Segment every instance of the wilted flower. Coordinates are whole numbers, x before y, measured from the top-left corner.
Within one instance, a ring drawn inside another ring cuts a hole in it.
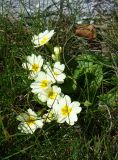
[[[81,112],[81,110],[80,103],[76,101],[72,102],[71,101],[70,97],[66,95],[67,96],[65,96],[59,100],[59,103],[53,105],[54,114],[55,112],[57,116],[57,122],[60,123],[64,123],[65,121],[70,125],[74,125],[74,124],[78,119],[77,114]]]
[[[18,127],[19,131],[20,129],[22,133],[23,133],[30,134],[28,133],[33,134],[37,128],[42,128],[43,126],[43,121],[40,116],[39,118],[36,113],[33,111],[31,110],[33,109],[29,109],[28,108],[27,113],[22,113],[16,117],[18,121],[19,120],[21,122]]]
[[[27,56],[27,63],[24,63],[22,64],[23,68],[28,69],[31,71],[29,78],[33,79],[38,75],[36,74],[40,71],[43,64],[43,57],[42,59],[41,55],[35,56],[37,55],[32,54],[31,56]]]
[[[63,83],[65,78],[66,78],[66,76],[63,72],[65,68],[65,65],[60,63],[61,62],[56,62],[54,65],[53,70],[49,64],[45,65],[44,68],[48,75],[50,79],[53,83],[57,83],[56,82],[60,84],[62,84]]]
[[[48,110],[48,113],[44,114],[43,117],[44,122],[52,122],[50,121],[55,120],[55,118],[56,118],[54,113],[53,110]]]
[[[33,47],[38,47],[43,45],[47,43],[51,38],[54,34],[54,30],[49,31],[47,30],[43,32],[38,35],[34,35],[32,39],[32,42],[36,45]]]

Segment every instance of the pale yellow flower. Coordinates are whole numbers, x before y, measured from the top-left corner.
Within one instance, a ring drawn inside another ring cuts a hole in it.
[[[47,106],[51,108],[54,103],[56,103],[56,101],[58,101],[60,97],[61,92],[61,88],[55,85],[51,87],[50,87],[46,90],[42,92],[39,92],[38,95],[39,100],[43,102],[47,102]]]
[[[29,77],[30,79],[34,79],[40,71],[43,64],[43,59],[41,55],[36,56],[35,54],[30,55],[32,56],[27,56],[27,60],[26,58],[27,62],[22,64],[23,68],[27,69],[31,71]]]
[[[80,103],[76,101],[72,102],[71,101],[70,97],[66,95],[60,99],[58,103],[53,105],[53,111],[57,116],[57,121],[58,123],[62,123],[66,122],[70,125],[74,125],[74,124],[78,119],[77,114],[80,113],[82,108],[80,107]]]
[[[45,72],[41,71],[41,73],[40,71],[38,75],[35,79],[35,83],[34,81],[30,86],[32,88],[32,92],[36,94],[41,94],[42,95],[42,99],[44,99],[43,101],[45,101],[45,97],[44,95],[43,97],[43,92],[48,89],[51,85],[52,83],[48,76]]]
[[[34,35],[32,39],[32,44],[33,42],[35,46],[33,47],[39,47],[47,43],[51,38],[54,34],[54,30],[49,31],[47,30],[43,32],[38,35]]]
[[[21,122],[18,127],[19,131],[20,129],[22,133],[31,134],[33,134],[37,128],[42,128],[43,126],[43,121],[40,116],[39,118],[36,113],[33,111],[31,110],[33,109],[28,109],[26,113],[22,113],[16,117],[18,121],[19,120]]]
[[[49,64],[45,65],[44,64],[44,69],[47,73],[49,77],[49,78],[53,83],[57,83],[61,84],[65,81],[64,80],[66,77],[65,73],[63,73],[64,69],[65,69],[65,65],[60,63],[61,62],[56,62],[53,67],[52,69],[51,66]]]

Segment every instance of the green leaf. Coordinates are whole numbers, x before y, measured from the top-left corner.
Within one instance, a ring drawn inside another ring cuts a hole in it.
[[[103,76],[102,65],[98,64],[96,64],[96,60],[97,60],[94,56],[90,55],[82,55],[80,56],[76,59],[78,64],[77,68],[74,72],[74,77],[75,79],[79,79],[81,75],[87,74],[89,73],[93,75],[94,77],[94,79],[88,80],[91,82],[89,82],[91,90],[92,89],[96,89],[100,86],[103,79]]]
[[[103,94],[99,96],[99,100],[100,102],[109,106],[113,106],[111,107],[116,106],[118,106],[118,93],[116,88],[114,88],[105,94]]]
[[[93,65],[92,72],[95,76],[94,80],[91,82],[90,88],[99,88],[103,79],[103,73],[101,65],[99,65],[95,64],[97,65]]]
[[[87,100],[84,102],[84,106],[87,107],[91,106],[93,104]]]
[[[74,93],[77,87],[76,85],[76,81],[73,79],[69,77],[65,80],[64,84],[61,85],[62,91],[64,94],[67,93],[65,94]]]
[[[95,58],[90,55],[80,55],[82,56],[78,56],[76,59],[76,60],[78,64],[78,65],[74,72],[74,77],[77,79],[78,78],[83,74],[92,72],[93,67],[93,63],[95,60]]]

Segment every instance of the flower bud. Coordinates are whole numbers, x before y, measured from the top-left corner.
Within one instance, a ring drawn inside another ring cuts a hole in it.
[[[62,51],[62,47],[54,47],[54,53],[56,54],[52,54],[52,59],[55,61],[60,61],[60,54]]]
[[[59,55],[61,53],[62,49],[61,47],[54,47],[54,51],[55,55]]]

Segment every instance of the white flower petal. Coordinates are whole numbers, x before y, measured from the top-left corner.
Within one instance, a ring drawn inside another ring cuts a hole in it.
[[[33,53],[31,56],[27,56],[27,60],[29,64],[33,64],[33,63],[35,59],[35,55]]]
[[[59,116],[58,118],[57,116],[57,122],[60,123],[64,123],[66,120],[66,118],[64,117]]]
[[[48,99],[47,101],[47,105],[50,109],[51,108],[56,104],[57,104],[57,99],[51,100],[53,99]]]
[[[34,35],[32,38],[32,43],[36,44],[35,45],[35,47],[37,47],[41,46],[45,44],[50,40],[54,33],[54,30],[48,31],[49,30],[45,30],[45,31],[41,33],[38,35]]]
[[[65,65],[60,63],[61,62],[56,62],[54,65],[54,69],[58,71],[63,72],[65,68]]]
[[[76,113],[72,114],[71,114],[66,118],[66,122],[69,124],[70,124],[77,121],[78,119]]]
[[[43,79],[47,79],[45,72],[41,71],[40,71],[36,79],[35,80],[35,81],[39,81],[39,82],[43,80]]]
[[[80,103],[76,101],[71,103],[71,99],[68,95],[64,95],[66,96],[60,98],[57,104],[54,104],[53,108],[52,108],[54,112],[57,116],[57,122],[62,123],[66,121],[69,125],[74,125],[74,124],[78,119],[77,114],[80,113],[81,110]]]
[[[23,68],[27,69],[31,71],[28,78],[31,79],[35,79],[40,71],[43,64],[43,57],[42,59],[41,55],[36,56],[35,54],[30,55],[32,56],[27,56],[27,63],[24,63],[22,64]]]
[[[24,69],[27,69],[27,64],[25,63],[23,63],[22,66]]]
[[[77,114],[81,112],[82,108],[80,107],[80,103],[75,101],[76,102],[72,102],[70,106],[72,107],[73,112],[76,112]]]
[[[21,130],[22,133],[30,134],[28,133],[32,134],[37,128],[42,128],[43,124],[43,120],[39,117],[37,115],[33,110],[29,108],[27,111],[27,115],[26,113],[22,113],[18,116],[16,117],[17,119],[18,120],[22,122],[18,125],[18,129]]]
[[[68,124],[72,126],[73,125],[76,123],[74,121],[70,121]]]
[[[34,88],[36,89],[32,89],[32,93],[37,94],[41,92],[42,90],[39,88]]]
[[[22,133],[31,134],[33,134],[35,132],[36,128],[36,127],[31,128],[31,127],[26,124],[28,123],[21,123],[18,125],[18,129],[21,130]]]
[[[41,118],[40,120],[36,120],[36,122],[35,123],[37,128],[42,128],[43,126],[43,122]]]
[[[55,85],[51,88],[53,88],[53,91],[59,94],[61,93],[61,88]]]
[[[41,39],[42,37],[43,36],[44,36],[48,34],[49,32],[50,31],[46,30],[42,33]]]
[[[67,95],[64,96],[65,101],[68,106],[71,104],[71,98]]]
[[[38,95],[39,100],[42,102],[46,102],[48,98],[46,93],[44,92],[40,92]]]
[[[55,76],[55,78],[57,82],[57,83],[62,84],[63,83],[65,78],[66,78],[66,75],[63,73],[59,74],[61,75]]]
[[[54,103],[54,105],[52,107],[54,113],[58,114],[59,110],[60,110],[60,106],[59,103]],[[57,101],[56,100],[56,102],[57,102]]]
[[[51,30],[48,35],[50,39],[54,34],[54,30]]]
[[[15,118],[19,121],[25,122],[28,118],[29,117],[28,114],[24,113],[22,113]]]
[[[37,116],[37,115],[33,110],[29,108],[27,111],[29,114],[29,115],[34,116],[38,117]]]

